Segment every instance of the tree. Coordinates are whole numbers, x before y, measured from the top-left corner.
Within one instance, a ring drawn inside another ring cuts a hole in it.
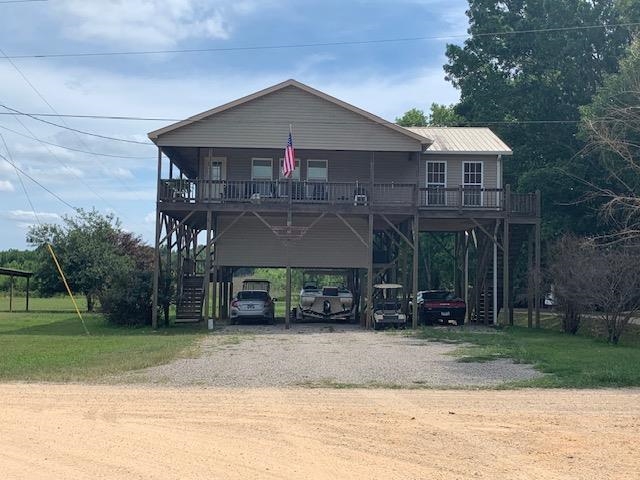
[[[428,125],[437,127],[454,126],[458,126],[464,124],[465,120],[462,116],[456,113],[454,105],[447,105],[432,103],[429,116],[428,117]]]
[[[590,240],[565,237],[555,247],[554,263],[552,267],[552,275],[558,299],[565,312],[564,326],[572,333],[578,330],[580,315],[584,312],[591,311],[593,316],[601,320],[606,328],[607,338],[610,343],[617,344],[624,332],[630,320],[640,309],[640,271],[637,267],[640,261],[640,256],[636,249],[604,247]]]
[[[577,26],[608,25],[637,21],[638,10],[632,2],[613,0],[469,0],[470,37],[463,46],[447,45],[448,64],[444,67],[449,81],[460,90],[460,102],[454,110],[473,124],[486,122],[514,149],[514,161],[505,163],[505,182],[523,189],[551,186],[543,192],[545,220],[577,232],[592,233],[598,230],[596,210],[591,204],[574,203],[588,191],[583,184],[561,173],[567,171],[589,174],[576,156],[585,145],[576,135],[580,106],[588,104],[605,75],[617,71],[619,59],[632,38],[628,27],[572,29]],[[569,30],[538,31],[565,27]],[[508,34],[514,31],[527,31],[532,33]],[[553,234],[555,228],[545,230]]]
[[[582,133],[588,142],[591,158],[598,162],[606,175],[590,182],[593,189],[593,197],[603,200],[601,211],[606,219],[613,225],[615,230],[604,238],[608,241],[637,243],[640,239],[640,39],[636,39],[630,47],[625,58],[621,61],[619,73],[609,76],[589,106],[582,108]]]
[[[141,239],[134,240],[129,234],[121,231],[119,221],[112,215],[101,216],[96,210],[87,211],[79,210],[76,217],[64,216],[62,225],[47,224],[30,228],[27,239],[30,244],[36,246],[39,258],[36,274],[40,281],[40,286],[42,294],[51,294],[65,290],[46,244],[51,245],[65,274],[71,289],[86,296],[88,311],[93,311],[95,302],[102,295],[114,276],[132,270],[138,259],[127,254],[126,248],[131,252],[137,249],[141,250]]]
[[[402,117],[396,118],[396,123],[401,126],[406,127],[437,126],[435,127],[454,126],[463,124],[464,118],[456,113],[454,105],[447,105],[432,103],[429,114],[425,115],[424,111],[416,108],[413,108],[406,112]]]
[[[412,108],[403,115],[402,117],[396,118],[396,123],[401,126],[406,127],[416,127],[427,126],[428,122],[426,117],[423,111],[416,108]]]

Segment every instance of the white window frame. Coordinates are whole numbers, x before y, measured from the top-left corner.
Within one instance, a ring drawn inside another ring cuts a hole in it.
[[[441,187],[443,190],[443,203],[429,203],[429,192],[427,189],[426,201],[427,205],[438,205],[447,206],[447,198],[446,191],[448,179],[448,162],[444,160],[426,160],[425,169],[425,185],[428,190],[431,187]],[[444,183],[437,183],[429,182],[429,164],[444,164]]]
[[[254,181],[273,181],[273,158],[263,157],[253,157],[251,160],[251,180]],[[269,161],[270,163],[270,177],[268,178],[255,178],[254,173],[254,162],[256,161]]]
[[[470,205],[465,202],[465,196],[463,191],[463,207],[473,207],[477,206],[482,207],[484,203],[484,196],[482,190],[484,189],[485,169],[485,165],[483,160],[470,160],[468,161],[463,161],[462,166],[462,175],[461,184],[464,190],[465,187],[480,187],[480,200],[479,205]],[[480,164],[481,168],[480,176],[480,184],[474,183],[465,183],[465,167],[470,164]]]
[[[312,182],[328,182],[329,175],[328,174],[328,160],[324,159],[308,159],[307,162],[307,181]],[[310,162],[324,162],[325,166],[326,176],[324,179],[310,179],[308,178],[309,166]]]
[[[291,178],[294,181],[301,181],[301,160],[297,157],[295,160],[295,169]],[[283,171],[284,165],[284,158],[279,158],[279,180],[284,180],[285,179]]]

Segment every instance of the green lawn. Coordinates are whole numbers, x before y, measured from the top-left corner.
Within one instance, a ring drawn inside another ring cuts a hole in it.
[[[169,362],[174,358],[194,352],[198,338],[206,332],[202,325],[161,329],[155,332],[150,328],[109,327],[100,314],[83,314],[91,335],[86,335],[69,299],[57,298],[53,299],[34,299],[33,308],[40,311],[9,313],[0,306],[0,381],[97,381],[110,375]]]
[[[516,326],[498,329],[470,327],[424,328],[417,334],[421,337],[437,341],[463,343],[456,352],[462,362],[479,362],[502,358],[512,358],[516,362],[533,364],[540,371],[548,374],[543,378],[519,383],[512,386],[577,388],[622,387],[640,386],[640,346],[632,340],[617,346],[610,345],[599,339],[581,335],[574,336],[547,329],[534,330]]]

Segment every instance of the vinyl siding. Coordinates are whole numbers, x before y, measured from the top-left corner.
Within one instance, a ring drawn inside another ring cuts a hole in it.
[[[284,148],[290,124],[294,127],[293,137],[295,149],[400,151],[416,152],[421,150],[420,142],[355,113],[293,86],[285,88],[162,135],[156,140],[159,146],[192,146],[252,148]]]
[[[416,183],[416,158],[415,154],[404,152],[378,152],[346,151],[306,150],[297,149],[295,157],[301,161],[301,180],[307,180],[307,163],[309,159],[322,160],[328,160],[328,182],[352,182],[356,181],[369,182],[372,155],[375,155],[374,171],[375,181],[379,183]],[[213,153],[215,157],[227,157],[227,179],[233,181],[251,180],[251,164],[252,158],[273,158],[273,179],[279,179],[280,160],[283,156],[283,149],[242,149],[214,148]],[[200,155],[206,155],[208,149],[202,148]]]
[[[447,188],[456,188],[462,185],[463,179],[463,162],[467,161],[472,162],[478,161],[483,162],[483,186],[488,189],[499,188],[498,177],[498,163],[497,156],[493,155],[489,156],[477,155],[453,155],[449,154],[445,155],[429,154],[424,154],[420,162],[420,187],[426,187],[426,161],[441,161],[447,163]]]
[[[246,216],[240,220],[220,238],[217,244],[218,257],[217,264],[223,266],[282,267],[286,265],[288,253],[292,267],[313,268],[367,268],[367,248],[341,220],[333,216],[324,218],[309,230],[302,241],[290,241],[286,250],[281,242],[267,226],[254,216]],[[348,216],[346,219],[365,240],[368,234],[367,219]],[[286,216],[263,216],[272,225],[286,226]],[[314,220],[309,217],[294,216],[292,225],[307,226]],[[221,217],[218,222],[219,231],[224,230],[232,221],[234,217]]]

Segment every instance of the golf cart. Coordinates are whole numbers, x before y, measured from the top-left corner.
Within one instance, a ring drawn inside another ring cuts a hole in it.
[[[407,322],[407,318],[406,314],[402,312],[402,304],[400,296],[403,286],[398,284],[376,284],[374,287],[374,299],[373,326],[376,331],[386,326],[390,326],[404,328]]]

